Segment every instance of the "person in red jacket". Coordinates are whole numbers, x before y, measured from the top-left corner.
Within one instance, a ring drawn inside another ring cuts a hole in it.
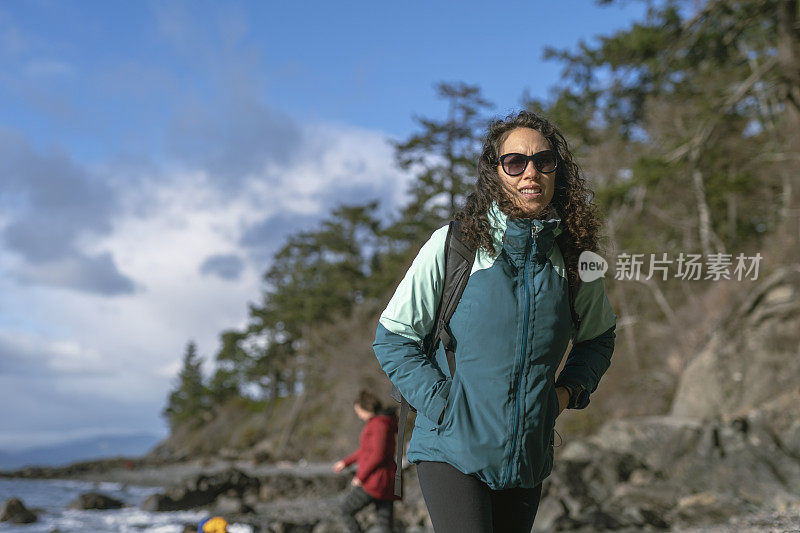
[[[371,503],[375,503],[379,526],[383,531],[392,532],[393,501],[401,499],[394,495],[394,479],[397,466],[394,458],[398,420],[393,407],[384,408],[378,398],[368,390],[362,388],[354,405],[354,409],[358,417],[366,422],[361,434],[359,448],[345,459],[336,462],[332,468],[338,473],[351,464],[358,462],[357,470],[351,482],[350,491],[340,500],[340,514],[348,531],[361,533],[362,529],[355,517],[356,513]]]

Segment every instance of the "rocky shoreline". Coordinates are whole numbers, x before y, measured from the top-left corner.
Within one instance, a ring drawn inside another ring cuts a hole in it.
[[[129,485],[160,487],[164,490],[148,498],[142,505],[142,510],[150,512],[185,510],[202,510],[224,516],[231,521],[251,525],[256,532],[306,531],[320,533],[342,531],[337,519],[339,497],[348,490],[354,471],[352,467],[338,474],[333,472],[331,463],[281,462],[273,464],[255,464],[250,461],[191,461],[172,463],[147,461],[142,459],[121,459],[80,463],[63,467],[35,467],[0,473],[0,478],[67,479],[92,482],[113,482]],[[395,522],[398,531],[432,532],[416,480],[415,469],[409,468],[406,475],[406,501],[395,504]],[[366,531],[375,521],[374,511],[366,509],[358,516]]]
[[[800,392],[796,379],[800,372],[797,333],[800,329],[799,282],[789,282],[785,271],[768,277],[719,328],[681,375],[670,414],[612,419],[587,438],[570,438],[555,449],[553,473],[545,480],[534,531],[570,531],[590,533],[603,531],[756,532],[800,532]],[[338,499],[347,491],[353,468],[336,475],[332,469],[333,462],[289,462],[265,463],[254,460],[218,460],[167,461],[152,459],[113,459],[76,464],[61,468],[29,468],[0,474],[0,477],[57,478],[161,487],[165,489],[144,503],[151,511],[182,508],[219,512],[260,532],[303,532],[322,533],[341,530],[336,519]],[[405,500],[395,503],[395,531],[432,531],[413,465],[405,471]],[[375,521],[372,509],[359,516],[366,530]]]
[[[687,531],[800,531],[800,457],[794,452],[796,423],[782,429],[772,424],[767,411],[755,410],[742,417],[699,420],[674,416],[657,416],[611,421],[588,439],[575,439],[556,449],[554,470],[545,483],[534,531]],[[152,464],[145,461],[120,460],[48,469],[26,469],[1,475],[18,477],[61,478],[149,485],[166,488],[146,501],[142,509],[152,511],[203,509],[252,526],[256,532],[299,531],[322,533],[342,530],[336,519],[338,498],[347,490],[353,472],[333,473],[330,463],[295,463],[257,464],[246,461],[196,461]],[[395,504],[396,531],[432,531],[413,465],[405,471],[405,499]],[[370,509],[359,516],[366,530],[375,520]]]

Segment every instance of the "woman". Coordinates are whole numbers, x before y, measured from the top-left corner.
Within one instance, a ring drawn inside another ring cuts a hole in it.
[[[349,532],[360,532],[361,528],[355,516],[356,513],[371,503],[375,504],[378,523],[382,531],[391,532],[393,517],[393,501],[400,498],[395,497],[393,487],[396,465],[393,457],[395,449],[395,434],[397,430],[397,417],[393,408],[384,409],[376,396],[366,389],[361,389],[354,406],[357,417],[366,422],[361,434],[359,448],[345,459],[336,462],[332,468],[338,473],[354,462],[358,462],[357,471],[351,482],[351,489],[340,502],[340,515]]]
[[[544,479],[552,472],[554,421],[565,407],[584,409],[609,365],[614,346],[616,318],[606,294],[603,278],[579,284],[573,307],[581,319],[576,330],[569,305],[568,279],[578,279],[577,260],[581,250],[597,250],[599,222],[587,187],[560,131],[548,120],[528,111],[490,123],[479,160],[476,187],[457,216],[466,239],[477,249],[471,275],[450,324],[458,364],[452,377],[441,345],[432,361],[421,352],[421,342],[431,329],[442,291],[447,225],[439,229],[426,241],[380,318],[373,347],[381,367],[411,405],[418,410],[407,457],[416,466],[420,484],[436,532],[529,532],[537,511]],[[558,380],[554,376],[573,334],[573,346]]]

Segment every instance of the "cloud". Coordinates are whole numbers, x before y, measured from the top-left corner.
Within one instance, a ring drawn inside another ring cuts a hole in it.
[[[287,115],[263,99],[273,81],[266,74],[263,62],[263,51],[251,45],[246,39],[250,36],[249,17],[239,6],[228,4],[218,9],[212,19],[200,18],[193,2],[155,2],[150,5],[155,20],[158,35],[185,70],[185,79],[167,126],[165,141],[167,151],[190,169],[206,171],[216,182],[237,188],[247,176],[261,175],[268,164],[288,164],[305,144],[302,134],[303,128]],[[201,79],[192,78],[195,72],[205,73]]]
[[[394,166],[394,151],[385,137],[369,130],[335,125],[315,124],[305,128],[303,152],[315,155],[292,162],[292,167],[276,165],[270,167],[267,175],[271,178],[271,195],[286,211],[314,216],[325,215],[337,204],[362,202],[377,199],[386,206],[397,207],[405,197],[409,177]]]
[[[394,167],[394,151],[379,131],[294,119],[266,99],[272,84],[263,51],[252,45],[248,18],[233,5],[210,17],[199,16],[193,3],[151,2],[158,28],[148,31],[143,49],[157,51],[155,62],[151,53],[113,58],[116,67],[84,61],[79,54],[70,55],[71,64],[59,64],[60,50],[46,38],[3,32],[0,58],[8,67],[0,76],[9,85],[10,105],[34,116],[48,136],[29,129],[33,141],[0,126],[0,292],[4,296],[0,322],[0,404],[14,406],[3,420],[3,439],[90,432],[95,428],[128,428],[149,431],[164,427],[160,414],[189,339],[195,340],[210,372],[222,330],[246,326],[249,301],[261,299],[263,275],[271,258],[290,233],[315,228],[336,204],[379,199],[388,211],[403,199],[408,176]],[[69,153],[45,144],[63,141]],[[91,167],[80,158],[83,152],[93,159]],[[85,94],[98,96],[86,105]]]
[[[0,374],[24,379],[63,376],[108,376],[109,364],[95,350],[88,348],[73,340],[50,341],[23,330],[0,330]]]
[[[0,446],[23,446],[41,442],[62,440],[70,435],[107,429],[112,433],[131,425],[137,428],[153,428],[153,420],[158,418],[159,409],[155,406],[147,413],[141,413],[143,403],[151,404],[153,399],[139,398],[134,402],[110,395],[101,388],[90,385],[113,379],[113,364],[94,349],[74,340],[50,340],[20,329],[2,329],[0,333],[0,405],[4,405],[3,416],[3,433],[0,437]]]
[[[37,152],[20,136],[6,129],[0,129],[0,192],[7,200],[7,218],[0,234],[7,250],[17,254],[21,260],[13,274],[28,283],[41,283],[108,295],[132,292],[134,282],[119,271],[112,256],[109,252],[87,255],[78,247],[79,240],[88,236],[108,234],[111,230],[111,218],[118,206],[116,194],[106,182],[92,175],[66,155],[53,151],[46,153]]]
[[[274,254],[285,242],[288,235],[312,228],[316,220],[306,216],[301,216],[288,210],[284,210],[272,214],[244,227],[239,239],[239,244],[246,249],[254,263],[258,265],[267,265]]]
[[[36,264],[31,264],[17,273],[20,280],[27,283],[49,285],[104,295],[115,295],[135,292],[136,286],[131,279],[120,274],[109,251],[95,256],[87,256],[76,252],[72,257],[65,257]]]
[[[167,139],[168,149],[184,163],[191,167],[201,169],[211,174],[217,182],[236,187],[245,176],[262,173],[268,163],[284,164],[289,162],[302,145],[300,130],[289,118],[260,104],[255,99],[237,98],[232,101],[212,108],[200,103],[187,104],[178,112],[169,129]]]
[[[66,391],[53,386],[51,377],[33,377],[23,380],[11,376],[0,374],[0,405],[4,405],[3,420],[4,431],[0,435],[0,448],[13,450],[35,445],[58,443],[78,437],[114,434],[129,434],[136,431],[163,434],[166,428],[159,414],[164,403],[143,396],[134,401],[122,401],[103,393],[97,393],[88,389]]]
[[[380,201],[379,217],[395,212],[405,202],[410,176],[394,167],[394,150],[383,135],[368,130],[329,124],[311,124],[304,127],[302,151],[309,156],[285,165],[270,163],[262,175],[252,178],[248,183],[249,194],[256,200],[254,212],[262,216],[244,226],[239,242],[254,265],[268,265],[272,256],[286,241],[287,235],[301,231],[315,230],[322,219],[327,218],[336,205],[362,203],[376,199]]]
[[[0,233],[4,253],[0,254],[0,289],[5,307],[0,320],[0,374],[0,403],[15,406],[15,412],[4,421],[4,434],[21,442],[25,436],[90,431],[94,428],[129,428],[151,432],[164,426],[160,414],[188,339],[195,340],[210,372],[221,330],[244,327],[248,321],[248,302],[259,300],[263,287],[262,276],[272,256],[291,232],[315,228],[335,204],[379,198],[389,210],[403,200],[408,176],[394,167],[393,149],[379,132],[325,123],[295,124],[298,158],[266,149],[243,165],[226,156],[160,161],[111,157],[91,171],[55,150],[34,150],[24,138],[0,129],[0,196],[9,208],[0,211]],[[211,115],[210,124],[233,124],[243,116]],[[223,135],[228,126],[210,130]]]
[[[223,279],[230,280],[237,280],[240,276],[245,266],[243,261],[238,255],[232,254],[217,254],[209,257],[204,261],[200,267],[200,272],[204,275],[215,275]]]

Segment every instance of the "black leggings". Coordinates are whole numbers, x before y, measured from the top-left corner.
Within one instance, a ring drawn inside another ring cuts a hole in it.
[[[448,463],[440,462],[422,461],[416,464],[420,486],[436,533],[530,533],[539,504],[542,488],[542,483],[533,488],[516,488],[500,490],[494,490],[473,475],[466,475]]]
[[[375,498],[365,492],[363,488],[359,486],[351,486],[349,492],[340,500],[339,505],[340,517],[347,531],[351,533],[359,533],[363,530],[354,515],[371,503],[375,504],[377,519],[377,524],[381,533],[391,533],[392,529],[393,515],[393,500],[383,500]]]

